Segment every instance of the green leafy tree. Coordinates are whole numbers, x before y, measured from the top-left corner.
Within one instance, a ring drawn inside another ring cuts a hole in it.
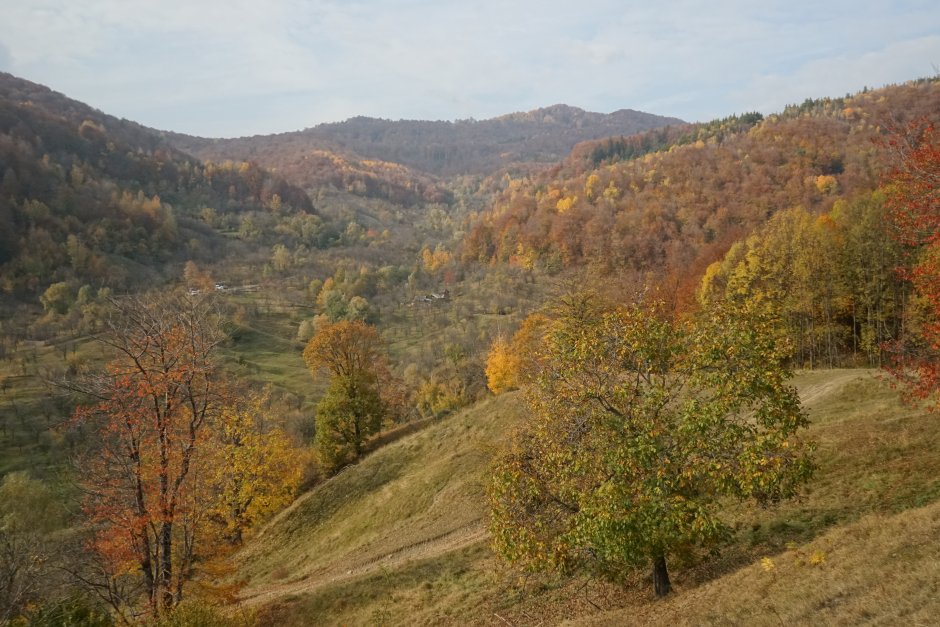
[[[324,288],[321,292],[318,301],[324,314],[332,322],[337,322],[346,318],[348,313],[348,303],[346,298],[341,290],[333,288]]]
[[[66,282],[59,282],[50,285],[40,297],[40,301],[46,311],[61,314],[67,313],[74,299],[71,287]]]
[[[592,571],[618,581],[638,566],[652,565],[654,588],[660,597],[671,590],[666,561],[713,545],[729,533],[717,515],[718,500],[727,496],[772,501],[791,496],[812,471],[808,446],[796,434],[807,422],[794,389],[785,384],[789,374],[783,366],[787,352],[769,328],[778,322],[752,310],[717,308],[694,321],[673,321],[649,307],[599,305],[591,296],[565,298],[545,323],[543,343],[537,352],[529,355],[522,388],[531,413],[528,421],[513,437],[507,450],[497,459],[488,488],[490,526],[496,551],[509,561],[530,570]]]
[[[397,389],[388,370],[383,341],[375,328],[360,321],[344,321],[322,324],[304,349],[304,358],[315,377],[323,370],[330,374],[330,387],[317,406],[315,445],[323,463],[330,469],[334,469],[360,454],[363,442],[380,429],[385,418],[393,413],[391,399],[383,398],[382,389],[391,391]]]
[[[884,193],[879,191],[861,197],[849,203],[837,202],[834,206],[831,215],[842,231],[841,244],[837,250],[840,280],[846,287],[846,304],[843,315],[857,332],[852,334],[853,351],[863,353],[868,366],[881,366],[883,346],[899,336],[904,302],[907,296],[905,287],[897,274],[897,268],[903,265],[903,254],[901,245],[891,237]]]
[[[365,322],[373,322],[375,317],[375,313],[373,309],[365,298],[361,296],[353,296],[348,303],[346,315],[347,319],[352,320],[359,320]]]
[[[372,377],[365,373],[360,373],[350,376],[336,376],[332,378],[329,388],[316,407],[316,447],[322,462],[330,468],[337,468],[357,458],[361,453],[362,445],[366,438],[379,431],[386,413],[384,404]]]
[[[274,269],[279,272],[283,272],[289,269],[293,262],[291,254],[287,247],[279,243],[274,245],[272,251],[271,264]]]

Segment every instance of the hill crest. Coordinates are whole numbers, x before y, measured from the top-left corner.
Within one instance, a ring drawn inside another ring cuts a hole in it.
[[[164,134],[171,144],[184,151],[205,159],[248,159],[274,151],[279,152],[282,163],[302,159],[303,153],[315,150],[328,150],[370,159],[399,163],[419,171],[438,176],[465,174],[487,174],[511,164],[523,162],[553,163],[561,160],[580,142],[614,136],[627,135],[675,124],[683,124],[682,120],[626,109],[607,114],[591,112],[567,105],[558,104],[525,112],[517,112],[485,120],[430,121],[418,120],[392,120],[360,116],[336,123],[326,123],[299,131],[278,134],[226,139],[210,139],[171,133]],[[282,165],[265,161],[266,166],[278,168]]]

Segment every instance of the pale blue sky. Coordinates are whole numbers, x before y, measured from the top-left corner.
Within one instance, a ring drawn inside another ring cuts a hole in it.
[[[603,112],[630,108],[697,121],[753,110],[769,113],[808,97],[832,96],[935,74],[940,66],[940,0],[735,1],[527,0],[336,0],[0,0],[0,69],[43,84],[112,114],[158,128],[208,136],[233,136],[294,130],[360,115],[398,119],[478,119],[560,103]]]

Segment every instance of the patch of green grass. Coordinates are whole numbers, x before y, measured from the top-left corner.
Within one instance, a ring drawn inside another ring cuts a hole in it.
[[[26,342],[20,345],[16,351],[0,363],[0,476],[16,471],[27,471],[36,478],[48,478],[58,474],[66,464],[72,435],[66,437],[60,429],[69,418],[72,408],[72,401],[64,391],[56,387],[70,365],[100,361],[100,350],[91,342],[84,338],[66,343]]]

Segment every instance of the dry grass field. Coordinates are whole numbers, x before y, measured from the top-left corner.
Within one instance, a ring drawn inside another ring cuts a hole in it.
[[[940,424],[936,416],[904,405],[879,373],[865,369],[804,372],[794,379],[812,419],[811,436],[818,441],[818,475],[798,499],[771,508],[729,503],[725,515],[737,533],[718,555],[674,567],[675,594],[662,601],[654,599],[643,572],[623,586],[579,578],[525,578],[503,566],[490,551],[484,523],[483,480],[490,457],[521,418],[522,405],[514,394],[493,398],[388,445],[302,497],[267,526],[240,556],[243,603],[257,610],[265,623],[282,625],[455,624],[529,625],[571,623],[576,624],[928,624],[940,611],[940,534]]]

